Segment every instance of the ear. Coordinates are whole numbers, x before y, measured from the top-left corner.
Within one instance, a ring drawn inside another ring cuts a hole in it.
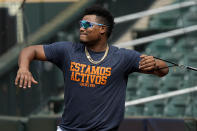
[[[101,34],[105,34],[107,31],[107,27],[105,26],[101,26],[100,31]]]

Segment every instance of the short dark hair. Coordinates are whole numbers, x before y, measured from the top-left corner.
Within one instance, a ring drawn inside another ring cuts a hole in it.
[[[84,13],[83,16],[88,15],[95,15],[101,17],[101,18],[104,22],[104,24],[108,26],[107,31],[107,37],[109,38],[111,34],[115,23],[114,22],[114,18],[110,12],[106,9],[102,7],[99,5],[93,5],[93,6],[86,8]]]

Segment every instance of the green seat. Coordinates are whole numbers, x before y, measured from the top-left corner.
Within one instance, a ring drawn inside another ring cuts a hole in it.
[[[150,21],[149,26],[150,29],[170,29],[177,28],[177,21],[180,17],[180,11],[178,10],[172,10],[174,11],[170,11],[162,13],[158,15],[153,16]]]
[[[180,95],[182,96],[177,96],[171,99],[171,101],[169,101],[164,110],[164,114],[165,116],[174,117],[183,117],[185,114],[186,107],[189,102],[189,98],[190,99],[188,95]]]
[[[126,101],[129,101],[134,99],[137,95],[136,96],[137,88],[127,88],[126,93]]]
[[[133,73],[129,75],[127,84],[126,95],[126,101],[129,101],[136,97],[137,88],[138,74],[137,73]]]
[[[194,104],[193,103],[189,104],[186,108],[185,113],[185,117],[193,117],[197,118],[197,104]]]
[[[172,47],[172,52],[168,53],[165,53],[161,54],[161,59],[164,59],[175,63],[179,63],[180,59],[182,59],[184,55],[182,52],[176,52],[174,51],[173,53],[173,49]],[[169,64],[168,62],[167,64]]]
[[[159,116],[163,116],[164,106],[164,101],[159,100],[159,101],[150,102],[145,104],[144,113],[145,116],[153,116],[158,117]]]
[[[194,37],[185,37],[187,38],[183,38],[178,41],[176,45],[177,46],[174,46],[172,50],[175,52],[181,52],[186,54],[189,53],[194,52],[195,47],[197,47],[196,41],[197,39]]]
[[[169,105],[165,107],[164,112],[164,116],[173,117],[183,117],[185,114],[185,110],[186,106],[185,105],[181,105],[177,106],[178,105],[169,104]]]
[[[170,38],[165,38],[167,39],[163,39],[154,41],[147,46],[146,49],[146,54],[151,55],[157,54],[155,55],[157,56],[161,56],[158,54],[163,54],[170,53],[171,51],[171,49],[174,44],[174,39]]]
[[[185,75],[184,84],[184,88],[188,88],[192,87],[197,86],[197,73],[192,71],[192,72],[187,73],[186,77]]]
[[[179,64],[187,65],[190,66],[197,67],[197,56],[196,58],[197,54],[196,52],[190,52],[192,53],[185,54],[185,56],[183,60],[181,60]]]
[[[131,88],[134,87],[135,88],[137,84],[138,80],[138,74],[137,73],[133,73],[129,75],[127,84],[127,88]]]
[[[155,95],[157,94],[157,87],[152,87],[154,86],[149,87],[145,86],[143,86],[139,88],[136,93],[139,98],[141,98]]]
[[[139,104],[141,105],[138,105],[126,107],[125,112],[125,116],[142,116],[144,113],[144,104]]]
[[[188,11],[186,11],[188,12],[184,14],[183,17],[178,20],[178,24],[176,24],[180,27],[184,27],[187,26],[196,25],[197,19],[197,14],[196,16],[197,12],[197,7],[195,6],[191,6],[193,7],[190,7]]]
[[[141,74],[138,78],[138,87],[142,87],[140,86],[147,87],[145,86],[150,87],[158,87],[159,85],[160,78],[154,75],[146,74]]]
[[[160,87],[158,93],[161,94],[159,93],[164,93],[177,90],[179,88],[183,86],[183,78],[175,76],[173,76],[169,75],[169,76],[164,77],[161,82],[161,89]]]
[[[157,94],[157,92],[159,85],[159,79],[160,81],[159,77],[152,75],[143,74],[139,76],[138,79],[138,86],[137,90],[138,88],[136,95],[137,93],[137,96],[141,98],[144,97],[155,95]]]
[[[190,95],[186,94],[184,95],[176,96],[171,99],[170,104],[181,105],[185,105],[189,104],[189,103],[191,99]]]

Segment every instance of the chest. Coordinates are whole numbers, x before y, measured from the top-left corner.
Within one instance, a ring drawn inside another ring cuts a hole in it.
[[[108,55],[105,59],[98,64],[94,64],[89,61],[85,53],[83,52],[79,52],[81,53],[75,53],[71,54],[69,60],[66,62],[67,64],[65,77],[67,77],[73,82],[80,84],[80,86],[94,87],[99,86],[104,86],[109,83],[109,82],[114,80],[123,76],[122,63],[121,59],[117,55],[109,54]],[[94,54],[96,55],[91,54],[91,57],[94,59],[98,60],[102,58],[102,54]]]

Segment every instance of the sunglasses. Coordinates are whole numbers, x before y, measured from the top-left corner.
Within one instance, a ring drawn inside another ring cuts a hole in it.
[[[80,23],[80,28],[83,27],[85,29],[94,27],[92,26],[94,25],[102,26],[106,26],[107,25],[97,23],[95,22],[89,22],[85,20],[81,20]]]

